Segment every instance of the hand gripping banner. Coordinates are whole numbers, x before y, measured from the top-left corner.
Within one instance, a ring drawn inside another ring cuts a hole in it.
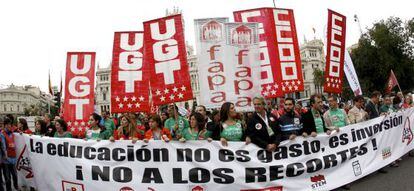
[[[67,55],[66,76],[65,89],[64,112],[64,118],[68,125],[69,131],[71,131],[74,136],[84,133],[90,114],[94,112],[94,87],[95,65],[95,52],[68,52]]]
[[[171,16],[144,22],[144,42],[145,53],[144,64],[149,65],[150,71],[150,80],[152,97],[155,105],[161,105],[169,103],[185,101],[193,98],[188,67],[182,20],[181,14]]]
[[[259,8],[260,9],[255,9],[239,11],[234,12],[234,17],[236,22],[259,22],[259,33],[260,49],[262,89],[261,93],[265,98],[282,97],[284,94],[289,93],[303,91],[304,87],[302,74],[300,54],[294,17],[293,10],[289,9]]]
[[[200,90],[200,104],[204,105],[209,108],[220,108],[223,103],[228,102],[234,103],[238,111],[253,111],[252,97],[260,95],[260,67],[257,25],[256,23],[226,23],[228,18],[208,18],[206,19],[199,19],[195,20],[196,36],[196,41]]]
[[[334,93],[339,94],[342,90],[342,80],[344,72],[345,47],[346,27],[346,17],[340,14],[328,9],[328,16],[327,45],[327,49],[326,62],[325,75],[324,92],[330,93]]]
[[[149,65],[143,64],[144,52],[144,36],[143,32],[115,32],[114,38],[113,53],[111,76],[111,110],[113,113],[136,112],[148,112],[150,108],[149,103]]]

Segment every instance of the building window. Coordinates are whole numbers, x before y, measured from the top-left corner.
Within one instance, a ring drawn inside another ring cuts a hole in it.
[[[317,53],[316,50],[310,50],[309,53],[310,53],[310,57],[315,58],[317,57]]]
[[[306,80],[306,72],[304,72],[303,75],[303,79]]]
[[[7,111],[6,105],[5,104],[3,109],[5,110],[3,111]]]
[[[20,107],[21,106],[17,105],[17,111],[20,111]]]
[[[13,112],[13,105],[10,106],[10,111]]]
[[[103,93],[103,101],[106,101],[106,93]]]
[[[102,104],[101,106],[101,112],[105,111],[104,110],[104,106]]]

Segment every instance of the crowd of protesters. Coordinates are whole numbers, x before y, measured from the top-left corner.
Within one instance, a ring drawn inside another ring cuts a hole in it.
[[[14,125],[15,119],[12,114],[0,119],[1,132],[0,157],[1,161],[0,184],[0,191],[4,190],[2,181],[5,180],[6,190],[10,191],[13,183],[14,189],[18,189],[17,178],[15,166],[16,162],[16,152],[13,132],[60,138],[81,138],[87,140],[109,140],[113,142],[119,140],[130,140],[134,143],[140,140],[148,143],[152,140],[175,141],[185,142],[195,140],[205,140],[210,142],[214,140],[220,141],[223,146],[227,146],[231,141],[242,141],[248,144],[252,143],[271,152],[276,151],[282,140],[293,140],[298,136],[309,137],[315,137],[321,134],[329,135],[334,131],[338,132],[347,125],[358,123],[400,110],[409,108],[413,106],[412,94],[404,95],[400,92],[392,98],[388,94],[382,97],[380,92],[374,91],[369,99],[359,96],[354,97],[351,104],[340,102],[336,96],[332,95],[328,96],[326,100],[320,95],[311,95],[308,107],[303,107],[292,98],[283,98],[279,105],[274,106],[267,104],[266,100],[260,97],[254,97],[253,102],[255,111],[244,113],[237,112],[233,103],[227,102],[223,104],[219,110],[207,111],[206,106],[198,105],[189,115],[181,116],[178,107],[174,104],[169,104],[165,110],[160,111],[160,114],[148,115],[144,113],[124,113],[116,117],[111,117],[110,113],[105,111],[100,115],[94,112],[89,116],[88,127],[84,134],[73,136],[69,130],[66,121],[58,116],[53,118],[48,114],[35,121],[35,128],[33,133],[28,127],[27,121],[21,117],[17,122],[17,126]],[[397,167],[399,161],[395,161],[391,166]]]

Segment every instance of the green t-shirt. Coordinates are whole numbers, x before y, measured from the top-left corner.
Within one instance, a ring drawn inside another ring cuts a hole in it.
[[[111,136],[112,136],[113,133],[116,127],[115,128],[115,124],[113,120],[108,118],[109,119],[104,119],[104,125],[107,131],[110,132],[109,138]]]
[[[174,130],[174,129],[176,122],[175,118],[170,118],[165,121],[164,127],[169,129],[173,138],[177,139],[177,136],[181,136],[182,132],[185,128],[189,128],[189,122],[184,118],[180,116],[179,115],[177,122],[178,120],[178,129],[175,133]]]
[[[312,112],[314,119],[314,120],[316,131],[318,134],[323,133],[324,133],[323,122],[321,114],[319,112],[315,111],[312,108]]]
[[[108,134],[108,132],[106,131],[101,132],[101,129],[99,128],[95,130],[91,128],[92,129],[88,129],[85,133],[85,138],[88,139],[96,140],[101,139],[109,139],[107,138],[106,138],[106,134]]]
[[[58,132],[55,132],[54,137],[57,138],[72,138],[72,134],[69,132],[64,132],[63,135],[59,135]]]
[[[334,125],[336,127],[342,127],[346,126],[346,119],[344,119],[348,116],[345,116],[343,110],[341,109],[330,109],[329,111],[329,115],[333,126]]]
[[[188,128],[184,128],[182,132],[182,137],[186,140],[207,140],[208,137],[210,137],[210,132],[206,130],[196,131],[194,129]]]
[[[393,112],[397,110],[391,105],[382,105],[380,108],[380,113],[384,113]]]
[[[224,138],[228,141],[241,141],[243,135],[243,131],[242,126],[240,122],[237,122],[233,125],[228,125],[224,123],[222,124],[223,128],[223,130],[220,135],[222,137],[220,138]]]

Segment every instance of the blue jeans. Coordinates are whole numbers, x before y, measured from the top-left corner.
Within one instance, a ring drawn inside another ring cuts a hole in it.
[[[6,183],[6,190],[8,191],[12,191],[11,185],[11,181],[13,180],[13,184],[15,189],[19,188],[18,187],[17,176],[17,172],[14,164],[3,164],[3,173]]]

